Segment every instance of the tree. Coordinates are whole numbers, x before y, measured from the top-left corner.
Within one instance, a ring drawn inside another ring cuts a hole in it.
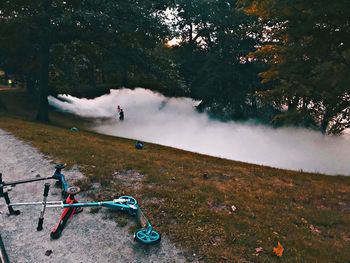
[[[270,83],[271,89],[261,94],[265,99],[281,110],[279,114],[272,120],[276,123],[283,124],[290,123],[295,125],[310,126],[316,127],[323,132],[338,133],[350,126],[350,102],[349,97],[350,69],[350,19],[348,15],[350,11],[350,5],[345,0],[327,1],[306,1],[296,0],[292,1],[280,0],[244,1],[240,3],[245,7],[245,11],[249,14],[258,16],[265,24],[265,37],[253,56],[269,64],[268,70],[259,73],[263,83]],[[281,111],[287,105],[288,111]]]
[[[20,65],[19,58],[30,61],[32,57],[39,67],[32,70],[33,75],[37,75],[39,84],[39,106],[37,120],[45,122],[49,121],[47,97],[51,91],[49,84],[51,79],[58,74],[70,74],[70,79],[73,75],[64,70],[56,72],[64,62],[59,54],[62,47],[67,48],[64,52],[66,56],[69,51],[73,53],[69,54],[75,58],[84,57],[84,62],[90,72],[94,72],[96,64],[104,55],[109,61],[101,65],[102,69],[109,63],[123,65],[121,68],[124,79],[122,84],[125,84],[129,64],[136,65],[139,54],[143,54],[145,49],[155,47],[161,40],[164,34],[163,27],[157,14],[157,8],[164,8],[164,4],[155,4],[151,1],[144,1],[140,2],[127,0],[123,1],[92,0],[82,1],[70,0],[66,1],[48,0],[34,0],[32,1],[4,1],[0,2],[1,26],[7,29],[12,34],[2,35],[0,46],[6,48],[6,52],[12,50],[3,43],[24,43],[18,48],[12,48],[14,54],[7,55],[7,61],[15,61],[15,65]],[[16,41],[19,37],[17,27],[25,29],[27,34],[22,35],[21,41]],[[30,49],[31,56],[20,56],[20,50]],[[90,47],[98,46],[101,52],[96,55]],[[78,62],[74,67],[76,69],[83,64]],[[75,72],[80,72],[79,76],[82,76],[83,70],[81,69]]]
[[[27,88],[31,96],[34,92],[35,81],[38,77],[39,69],[38,71],[39,62],[37,58],[35,49],[30,40],[30,31],[28,27],[24,27],[20,22],[11,22],[5,17],[1,16],[0,19],[1,26],[0,27],[0,67],[8,74],[14,75],[18,78],[23,78],[23,80],[27,82]]]
[[[223,119],[239,119],[252,117],[255,100],[254,94],[259,85],[257,78],[257,70],[256,65],[247,59],[246,55],[253,50],[256,43],[255,31],[258,23],[255,19],[249,17],[236,8],[236,1],[232,0],[218,1],[191,1],[183,0],[177,2],[176,8],[178,18],[177,31],[181,40],[179,47],[173,49],[177,54],[183,75],[189,88],[189,95],[197,100],[201,100],[200,109],[205,109],[214,115]]]

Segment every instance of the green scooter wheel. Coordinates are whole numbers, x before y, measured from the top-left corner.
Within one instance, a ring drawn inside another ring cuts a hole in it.
[[[141,229],[137,231],[136,231],[134,235],[134,239],[139,242],[145,244],[149,245],[154,244],[160,242],[161,238],[161,235],[156,231],[152,229],[150,233],[148,233],[147,229]]]

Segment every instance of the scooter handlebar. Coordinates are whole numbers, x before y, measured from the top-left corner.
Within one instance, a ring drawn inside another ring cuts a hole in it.
[[[45,186],[43,196],[46,197],[48,196],[48,193],[50,188],[50,184],[49,183],[45,183]]]
[[[39,218],[37,229],[37,231],[41,231],[43,228],[43,224],[44,218]]]

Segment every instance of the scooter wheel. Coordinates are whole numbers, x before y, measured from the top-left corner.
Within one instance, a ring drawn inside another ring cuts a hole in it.
[[[134,237],[135,240],[141,243],[149,245],[154,244],[160,242],[161,238],[161,235],[157,232],[155,230],[151,230],[151,232],[149,233],[147,233],[147,229],[140,229],[135,232]]]
[[[80,192],[80,188],[76,186],[72,186],[68,188],[66,192],[67,194],[71,194],[74,195],[79,193]]]

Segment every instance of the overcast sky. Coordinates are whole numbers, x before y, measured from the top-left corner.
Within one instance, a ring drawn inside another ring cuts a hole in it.
[[[209,119],[206,114],[196,112],[194,107],[197,103],[187,98],[167,98],[162,95],[142,88],[134,89],[111,90],[111,93],[91,100],[85,99],[80,99],[65,95],[60,95],[58,100],[52,97],[49,98],[50,104],[61,110],[87,117],[97,117],[96,122],[90,129],[101,133],[151,142],[173,147],[224,158],[258,164],[262,164],[282,168],[315,172],[350,175],[350,139],[343,137],[327,137],[317,132],[304,129],[294,129],[290,128],[276,129],[251,123],[223,122]],[[126,119],[122,122],[118,120],[117,105],[124,109]]]

